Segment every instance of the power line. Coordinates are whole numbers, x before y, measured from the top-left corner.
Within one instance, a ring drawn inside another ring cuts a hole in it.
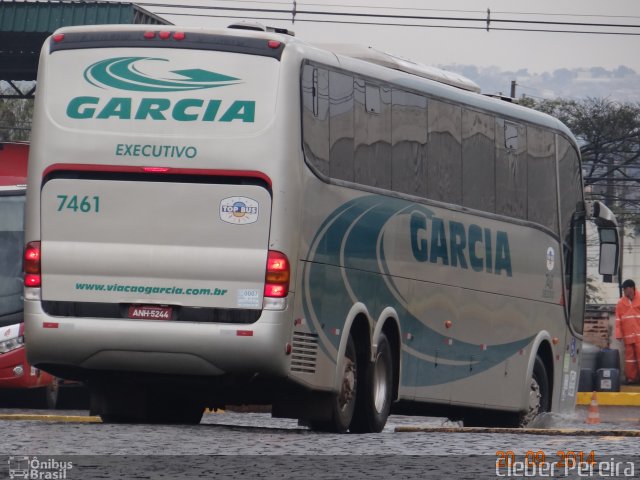
[[[409,27],[432,28],[440,28],[474,30],[486,30],[486,27],[474,26],[446,25],[376,22],[347,21],[341,20],[330,20],[308,19],[296,18],[294,22],[317,23],[344,24],[350,25],[373,26]],[[516,28],[491,27],[491,31],[522,32],[555,33],[585,34],[606,35],[640,36],[640,32],[635,33],[629,32],[598,31],[573,30]],[[252,16],[231,15],[201,14],[157,11],[153,13],[158,15],[199,17],[208,18],[227,18],[251,20],[265,20],[291,22],[291,18]]]
[[[424,11],[452,12],[467,13],[484,13],[484,10],[443,9],[431,8],[409,7],[399,7],[377,6],[362,4],[324,4],[308,2],[297,2],[297,5],[301,5],[319,7],[360,8],[384,10],[401,10]],[[246,0],[218,0],[219,3],[239,3],[262,4],[285,5],[292,5],[292,1],[274,1]],[[182,8],[198,8],[199,6],[193,5],[181,7]],[[148,5],[151,3],[139,3],[138,1],[137,5]],[[623,16],[620,18],[632,18]],[[161,5],[170,5],[168,4],[158,4]]]
[[[596,14],[587,14],[565,13],[556,13],[534,12],[524,12],[502,11],[496,11],[491,13],[499,14],[520,15],[528,15],[551,16],[578,17],[601,18],[621,18],[628,19],[632,18],[636,19],[640,19],[640,16],[618,15]]]
[[[169,4],[163,4],[152,2],[137,3],[142,6],[187,9],[232,11],[243,12],[281,14],[292,14],[292,20],[300,21],[296,16],[302,15],[323,16],[334,16],[364,18],[374,18],[404,20],[432,20],[466,22],[474,22],[486,24],[480,29],[495,30],[490,24],[499,23],[541,25],[576,27],[625,28],[640,29],[640,24],[599,23],[591,22],[578,22],[539,20],[504,19],[491,17],[489,10],[486,17],[435,16],[387,14],[379,13],[345,12],[310,10],[306,10],[295,8],[290,9],[272,8],[255,8],[224,6],[212,6]]]
[[[347,8],[364,8],[368,10],[407,11],[405,10],[416,11],[443,12],[485,14],[486,10],[449,9],[433,8],[409,7],[399,7],[379,6],[363,4],[346,4],[302,2],[297,2],[297,6]],[[609,18],[640,19],[640,16],[600,14],[568,13],[532,12],[505,11],[491,11],[491,14],[501,14],[527,16],[579,17],[584,18]],[[269,1],[255,0],[218,0],[218,3],[238,3],[280,5],[292,5],[293,1],[277,1],[273,0]],[[202,5],[190,5],[152,2],[138,2],[137,5],[152,6],[163,6],[177,8],[208,9],[212,6]],[[298,13],[302,11],[297,10]]]

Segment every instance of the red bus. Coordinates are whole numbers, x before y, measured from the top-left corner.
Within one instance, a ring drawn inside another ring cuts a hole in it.
[[[26,389],[31,406],[54,408],[57,402],[58,392],[58,381],[49,374],[30,365],[26,358],[24,342],[23,305],[23,286],[22,259],[24,240],[24,213],[29,145],[25,143],[0,143],[0,391]],[[0,395],[4,398],[11,395]]]

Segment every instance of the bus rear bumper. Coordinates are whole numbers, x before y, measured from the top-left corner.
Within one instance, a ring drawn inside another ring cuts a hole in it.
[[[289,361],[286,343],[291,341],[291,322],[287,321],[288,311],[264,311],[258,321],[252,324],[235,324],[146,321],[122,319],[59,317],[50,316],[43,312],[40,302],[26,300],[25,305],[25,333],[28,359],[34,365],[58,366],[87,371],[137,372],[155,374],[207,376],[219,376],[227,374],[263,374],[271,376],[287,376]]]

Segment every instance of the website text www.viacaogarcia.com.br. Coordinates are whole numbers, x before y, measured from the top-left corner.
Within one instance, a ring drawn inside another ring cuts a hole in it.
[[[178,295],[205,296],[224,296],[228,293],[228,289],[214,288],[186,288],[171,286],[162,287],[156,286],[146,286],[130,285],[112,284],[90,283],[75,283],[75,290],[93,291],[116,292],[135,293],[149,295],[155,294]]]

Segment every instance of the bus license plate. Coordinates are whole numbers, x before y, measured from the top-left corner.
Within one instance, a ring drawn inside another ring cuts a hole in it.
[[[172,316],[172,308],[169,306],[154,306],[131,305],[128,312],[128,317],[131,319],[160,320],[171,320]]]

